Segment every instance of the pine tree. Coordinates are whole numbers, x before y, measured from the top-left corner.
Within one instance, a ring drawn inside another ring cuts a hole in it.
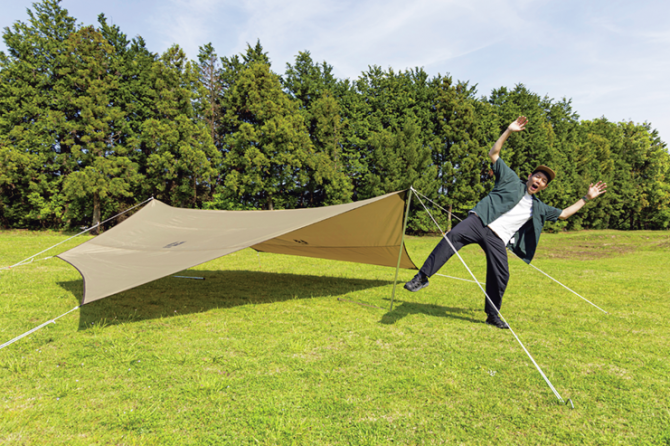
[[[142,123],[141,145],[147,151],[146,164],[146,180],[144,184],[144,194],[153,196],[172,205],[180,207],[200,207],[203,201],[211,200],[212,182],[216,180],[217,172],[215,168],[219,163],[220,155],[213,143],[207,125],[196,118],[193,104],[198,95],[198,91],[200,87],[197,70],[193,64],[187,60],[184,51],[177,46],[172,46],[152,65],[148,81],[152,91],[146,93],[153,98],[151,108],[151,117]]]
[[[303,196],[308,202],[310,207],[343,203],[351,201],[353,186],[351,180],[346,174],[346,162],[342,154],[342,131],[345,124],[340,113],[340,104],[329,92],[325,92],[311,104],[309,129],[312,143],[314,148],[313,161],[314,167],[308,172],[309,178]]]
[[[313,149],[302,117],[295,102],[282,90],[278,76],[270,71],[270,66],[262,61],[254,61],[250,58],[245,60],[246,67],[234,67],[239,70],[224,96],[225,112],[222,126],[228,130],[224,141],[226,149],[223,162],[227,172],[224,192],[227,197],[242,200],[245,206],[268,209],[296,207],[299,203],[299,195],[309,178],[306,168],[314,168]]]
[[[60,143],[68,149],[69,154],[65,161],[69,174],[64,182],[63,195],[65,200],[71,204],[68,210],[70,217],[77,217],[77,207],[83,207],[84,214],[92,216],[92,227],[101,222],[102,200],[132,196],[132,190],[139,179],[136,167],[127,156],[127,151],[120,138],[125,134],[126,121],[124,112],[112,101],[112,92],[118,89],[119,81],[118,59],[114,58],[115,50],[103,36],[92,27],[86,27],[70,35],[66,43],[65,51],[61,56],[59,73],[62,77],[55,87],[59,103],[64,108],[71,108],[63,125],[65,136]],[[97,234],[97,228],[91,232]]]
[[[579,117],[572,109],[571,101],[564,98],[556,102],[547,100],[548,106],[546,112],[546,118],[551,126],[555,137],[554,142],[555,152],[550,165],[555,171],[561,173],[541,195],[542,199],[553,206],[562,209],[571,205],[586,192],[587,188],[583,188],[583,178],[579,172],[580,163],[577,161],[576,157],[580,150],[580,141],[582,133],[579,127]],[[585,212],[580,212],[566,221],[560,220],[547,226],[547,230],[556,230],[581,224],[582,219],[586,216]],[[599,208],[604,210],[603,204],[607,202],[607,195],[599,198]],[[607,168],[603,165],[603,169]]]
[[[376,163],[387,164],[393,161],[375,159],[377,155],[382,155],[386,152],[376,150],[372,140],[379,141],[380,135],[384,131],[398,134],[403,131],[406,122],[413,122],[409,127],[418,126],[419,131],[413,134],[419,145],[431,148],[434,141],[432,124],[430,116],[434,92],[431,88],[427,74],[421,68],[397,73],[391,69],[385,71],[376,66],[372,66],[358,78],[342,96],[343,108],[345,116],[349,123],[345,130],[345,142],[343,152],[351,167],[350,173],[355,189],[356,198],[367,198],[376,187],[365,182],[374,178]]]
[[[0,218],[4,225],[15,227],[52,227],[61,225],[66,205],[60,193],[62,182],[68,172],[63,162],[68,150],[62,143],[65,137],[64,118],[68,110],[58,99],[56,85],[62,80],[60,55],[65,52],[66,42],[70,35],[76,31],[75,19],[54,0],[46,0],[34,4],[34,10],[28,10],[29,23],[17,22],[11,28],[6,28],[3,37],[9,54],[0,53]]]
[[[110,92],[111,102],[120,108],[124,114],[126,122],[122,133],[116,133],[120,144],[127,148],[129,159],[137,165],[141,175],[146,175],[147,159],[152,150],[142,140],[142,125],[149,119],[154,117],[154,102],[156,97],[151,80],[152,67],[158,56],[149,51],[144,40],[140,35],[129,41],[126,35],[115,25],[109,25],[104,15],[100,13],[98,20],[100,26],[99,31],[115,50],[114,54],[119,79],[117,88]],[[134,190],[134,197],[126,202],[124,206],[129,207],[148,198],[140,186]]]
[[[370,144],[373,148],[375,163],[370,166],[370,171],[366,177],[366,188],[360,193],[365,196],[372,197],[400,190],[407,189],[411,186],[427,195],[432,195],[437,189],[436,179],[437,168],[432,164],[430,148],[422,143],[419,125],[412,120],[406,120],[401,129],[394,131],[386,129],[373,133],[370,138]]]
[[[308,180],[301,201],[302,206],[319,206],[346,202],[351,200],[353,186],[346,172],[346,160],[342,153],[343,131],[347,121],[341,116],[341,106],[336,96],[340,88],[332,73],[332,67],[325,62],[316,65],[308,52],[299,52],[294,66],[288,64],[283,84],[287,92],[297,103],[307,128],[314,149],[313,160],[314,168],[308,171]]]
[[[436,91],[432,116],[435,139],[432,152],[432,159],[438,170],[439,194],[438,202],[443,207],[461,216],[465,215],[486,193],[485,182],[490,164],[488,154],[491,137],[490,127],[484,125],[489,116],[485,116],[482,104],[478,105],[474,97],[475,89],[466,83],[458,83],[454,85],[450,76],[437,76],[432,83]],[[447,229],[451,227],[451,221],[446,222]]]
[[[199,92],[196,104],[196,112],[199,120],[202,120],[206,125],[208,129],[212,140],[217,149],[221,150],[222,144],[222,137],[219,127],[223,111],[221,105],[223,89],[222,74],[222,69],[220,61],[211,43],[209,43],[199,48],[198,60],[199,62],[197,67],[199,81],[202,86]]]
[[[561,185],[568,185],[556,193],[560,204],[556,207],[564,208],[572,204],[588,190],[589,184],[602,180],[609,184],[607,193],[598,198],[597,206],[588,205],[566,221],[565,228],[578,230],[585,228],[599,229],[609,227],[617,227],[622,217],[623,207],[622,186],[626,182],[615,172],[619,169],[616,164],[622,166],[623,160],[616,160],[612,154],[621,150],[616,147],[622,144],[622,133],[616,124],[608,122],[605,118],[592,121],[583,121],[579,124],[576,142],[573,150],[564,152],[568,160],[568,166],[566,170],[573,173],[573,177],[567,182],[562,180]]]
[[[629,186],[628,202],[624,208],[629,210],[629,229],[651,229],[656,225],[664,228],[668,226],[667,213],[659,213],[668,202],[668,185],[666,181],[667,177],[668,156],[667,147],[660,139],[657,132],[652,131],[649,124],[636,124],[632,122],[623,122],[618,124],[623,133],[622,151],[614,155],[626,162],[629,174],[625,177]]]

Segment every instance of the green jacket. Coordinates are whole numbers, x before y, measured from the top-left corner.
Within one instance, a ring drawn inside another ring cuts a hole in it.
[[[519,178],[514,171],[505,164],[500,156],[492,166],[495,177],[495,184],[493,190],[474,207],[471,212],[475,212],[486,226],[517,205],[526,192],[526,183]],[[511,250],[527,263],[530,263],[536,250],[545,221],[556,221],[563,210],[546,205],[532,194],[533,203],[532,210],[532,218],[521,227],[515,234],[508,245]]]

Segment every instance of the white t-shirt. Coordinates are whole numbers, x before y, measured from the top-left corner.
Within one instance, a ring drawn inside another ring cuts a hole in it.
[[[527,191],[525,194],[516,206],[504,214],[488,225],[498,237],[500,237],[506,246],[515,233],[532,217],[532,197]]]

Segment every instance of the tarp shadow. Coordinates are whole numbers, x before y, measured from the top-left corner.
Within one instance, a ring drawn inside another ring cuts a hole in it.
[[[464,316],[460,314],[471,313],[471,309],[465,309],[453,307],[449,307],[432,304],[426,304],[410,302],[396,301],[399,305],[394,306],[393,310],[387,313],[382,316],[381,323],[390,325],[395,323],[399,320],[409,315],[416,314],[423,314],[437,317],[441,317],[459,319],[470,322],[480,323],[484,321]]]
[[[182,279],[171,277],[167,277],[115,295],[84,305],[80,308],[80,317],[79,330],[90,328],[93,324],[102,323],[111,325],[135,321],[202,312],[217,308],[228,308],[242,305],[271,303],[294,299],[301,299],[343,295],[351,292],[388,285],[393,282],[388,281],[250,271],[213,271],[199,270],[183,272],[176,275],[204,277],[205,280]],[[82,280],[58,282],[62,288],[71,293],[80,301],[82,294]]]

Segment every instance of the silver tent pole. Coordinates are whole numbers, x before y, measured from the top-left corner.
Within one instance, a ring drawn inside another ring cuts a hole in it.
[[[411,188],[407,190],[407,203],[406,207],[403,227],[400,246],[398,259],[393,286],[391,303],[389,312],[393,310],[394,301],[399,269],[400,264],[404,245],[404,239],[408,218],[411,199],[411,192],[414,190],[412,186],[409,187]]]

